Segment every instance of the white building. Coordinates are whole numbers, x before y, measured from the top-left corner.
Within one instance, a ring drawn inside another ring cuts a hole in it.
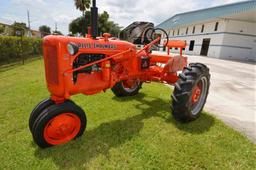
[[[178,14],[161,23],[156,27],[165,29],[168,32],[170,39],[175,39],[184,40],[188,43],[185,49],[185,54],[198,55],[225,59],[246,60],[256,61],[256,1],[245,1],[226,5],[209,8],[195,11]],[[173,48],[170,52],[178,52],[178,49]],[[163,39],[164,41],[164,34]]]

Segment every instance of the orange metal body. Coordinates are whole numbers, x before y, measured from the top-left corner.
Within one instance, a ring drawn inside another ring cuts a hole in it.
[[[185,49],[186,45],[186,41],[175,40],[171,40],[173,41],[170,41],[166,44],[165,44],[167,47],[167,53],[169,56],[170,52],[170,48],[175,47],[175,48],[179,48],[180,50],[180,54],[182,57],[182,51],[184,47]]]
[[[44,56],[45,70],[47,86],[52,98],[56,103],[60,103],[70,98],[71,95],[82,93],[86,95],[90,95],[104,91],[114,86],[118,81],[125,80],[140,79],[140,81],[145,82],[156,81],[170,84],[174,84],[178,79],[177,72],[183,69],[187,64],[187,58],[181,55],[177,56],[172,56],[168,54],[156,54],[149,52],[152,45],[160,41],[160,37],[153,41],[137,52],[135,45],[125,41],[115,40],[109,39],[110,35],[105,33],[101,38],[94,39],[89,36],[85,38],[81,38],[58,36],[45,36],[43,45],[44,49]],[[73,69],[72,63],[80,54],[104,54],[105,58],[93,62]],[[93,71],[90,73],[84,73],[78,74],[76,83],[73,82],[73,73],[95,64],[99,65],[101,69],[100,71]],[[67,43],[74,43],[80,47],[78,53],[74,55],[70,55],[67,49]],[[167,45],[168,48],[173,47],[184,48],[185,48],[186,43],[181,41],[169,41]],[[150,66],[146,69],[141,67],[142,58],[148,58],[150,62]]]

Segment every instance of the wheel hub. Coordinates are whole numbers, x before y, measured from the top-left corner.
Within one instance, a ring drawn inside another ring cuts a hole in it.
[[[124,81],[123,82],[123,86],[126,88],[134,88],[132,87],[136,86],[137,81],[132,79]]]
[[[135,89],[136,91],[136,89],[139,85],[140,81],[137,79],[130,79],[122,81],[122,85],[124,89],[128,92],[133,92]]]
[[[68,142],[69,141],[75,137],[78,133],[80,129],[81,124],[80,120],[78,116],[72,113],[64,113],[62,114],[57,116],[51,119],[47,124],[44,130],[44,137],[47,142],[53,145],[55,145]]]
[[[196,86],[193,92],[192,97],[192,102],[193,104],[197,103],[200,97],[201,93],[201,86],[197,85]]]

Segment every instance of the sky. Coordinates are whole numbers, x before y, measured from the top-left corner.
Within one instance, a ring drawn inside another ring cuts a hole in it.
[[[156,25],[171,17],[176,14],[220,5],[242,1],[244,0],[97,0],[97,7],[99,8],[99,12],[107,11],[110,15],[110,20],[115,22],[124,27],[135,21],[145,21],[152,22]],[[73,0],[0,0],[0,22],[4,23],[11,24],[15,21],[28,23],[27,14],[27,10],[29,10],[30,16],[31,25],[31,29],[38,30],[39,26],[44,25],[49,25],[53,31],[55,28],[55,23],[57,23],[57,29],[66,35],[68,32],[68,26],[71,21],[76,18],[82,15],[80,11],[75,8]]]

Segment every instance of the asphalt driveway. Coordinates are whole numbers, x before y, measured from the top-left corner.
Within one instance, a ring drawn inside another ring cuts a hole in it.
[[[188,56],[188,62],[200,62],[206,64],[210,68],[211,76],[211,84],[210,91],[206,105],[204,109],[215,115],[226,123],[235,129],[247,135],[250,139],[256,143],[256,65],[252,63],[245,63],[233,61],[223,60],[213,58],[197,56]]]

